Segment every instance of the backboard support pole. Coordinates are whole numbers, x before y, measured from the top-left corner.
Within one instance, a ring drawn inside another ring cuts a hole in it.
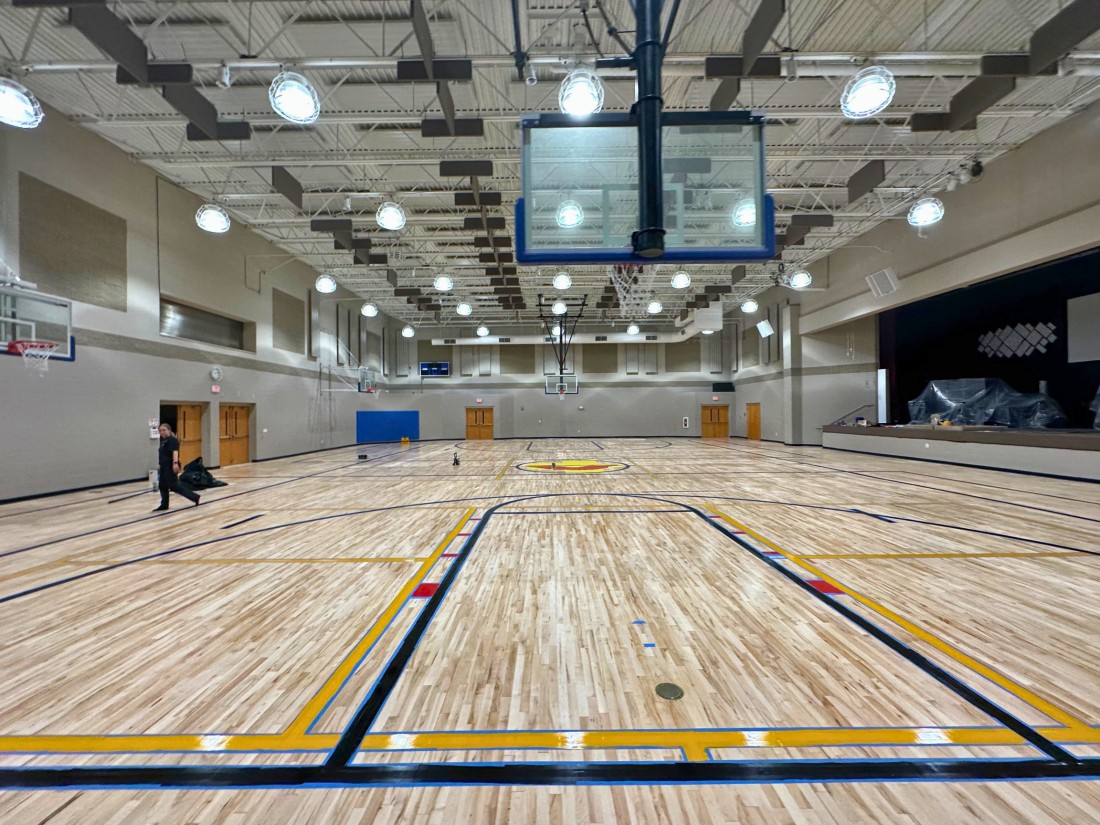
[[[639,158],[639,228],[632,236],[634,253],[646,258],[662,257],[665,247],[664,210],[664,190],[661,159],[662,147],[661,116],[663,105],[661,93],[661,67],[664,51],[661,38],[660,21],[662,0],[636,0],[635,7],[637,36],[634,57],[638,78],[638,98],[636,104]]]

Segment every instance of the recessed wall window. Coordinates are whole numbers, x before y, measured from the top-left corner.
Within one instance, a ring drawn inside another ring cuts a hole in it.
[[[166,336],[185,339],[240,350],[254,350],[254,334],[250,334],[251,324],[162,298],[160,310],[160,333]]]

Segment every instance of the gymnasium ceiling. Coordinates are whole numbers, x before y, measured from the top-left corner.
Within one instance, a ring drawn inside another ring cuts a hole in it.
[[[190,191],[226,206],[232,217],[400,319],[416,324],[504,323],[537,318],[536,294],[548,292],[556,267],[490,273],[474,238],[487,233],[466,227],[482,210],[456,204],[455,194],[471,192],[470,177],[442,177],[441,160],[489,160],[493,174],[477,178],[478,189],[503,195],[485,214],[505,220],[496,236],[514,237],[513,202],[519,191],[517,119],[521,113],[557,111],[558,84],[572,62],[624,53],[608,29],[618,27],[621,40],[632,45],[633,14],[629,0],[518,0],[520,40],[540,82],[527,86],[516,73],[512,4],[507,0],[420,0],[436,57],[469,59],[471,79],[446,82],[456,119],[482,119],[483,136],[423,137],[422,121],[447,119],[435,82],[399,81],[399,61],[423,62],[412,2],[383,0],[256,0],[117,0],[106,7],[144,42],[149,60],[191,63],[194,85],[224,121],[251,123],[251,140],[188,140],[187,119],[164,98],[161,86],[116,83],[117,63],[70,23],[68,9],[51,0],[15,0],[32,6],[0,8],[1,63],[47,103]],[[943,190],[961,169],[1007,152],[1100,97],[1100,34],[1075,43],[1049,75],[1016,75],[1014,89],[990,102],[970,129],[914,131],[913,114],[950,112],[982,76],[983,54],[1027,55],[1039,28],[1072,3],[1065,0],[790,0],[763,51],[780,55],[780,77],[741,77],[733,108],[761,109],[768,118],[767,182],[778,206],[777,230],[783,235],[794,213],[829,214],[834,222],[785,247],[780,258],[788,268],[820,259],[887,220],[903,220],[914,199]],[[663,64],[665,109],[705,111],[720,104],[719,77],[707,77],[706,56],[736,53],[760,0],[682,0]],[[848,122],[837,107],[841,91],[852,72],[874,61],[891,68],[898,81],[893,105],[869,121]],[[323,114],[313,127],[292,126],[270,111],[266,88],[281,67],[306,74],[322,95]],[[730,265],[689,266],[693,286],[679,291],[667,286],[673,267],[664,267],[651,288],[665,310],[656,320],[668,324],[707,287],[732,283]],[[372,239],[371,254],[387,256],[385,264],[355,265],[351,251],[334,249],[333,234],[310,230],[316,218],[352,219],[355,236]],[[727,307],[773,286],[778,261],[738,272]],[[634,83],[628,69],[602,72],[607,88],[605,111],[627,111],[633,101]],[[885,179],[870,193],[848,203],[848,178],[874,159],[884,161]],[[573,295],[588,293],[592,302],[609,285],[606,266],[572,267]],[[405,231],[379,231],[373,217],[382,199],[400,200],[409,214]],[[305,189],[301,210],[272,187],[272,166],[283,166]],[[502,305],[490,277],[518,278],[525,309]],[[456,279],[456,292],[440,297],[430,285],[440,271]],[[474,319],[458,318],[452,310],[459,298],[479,298]],[[431,300],[394,296],[394,280],[405,289],[419,287]],[[621,314],[613,308],[585,320],[604,325]]]

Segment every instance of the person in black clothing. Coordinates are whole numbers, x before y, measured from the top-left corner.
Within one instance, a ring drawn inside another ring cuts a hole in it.
[[[160,444],[158,456],[159,466],[159,489],[161,496],[161,504],[152,512],[165,511],[169,509],[169,492],[173,491],[187,498],[196,506],[201,502],[198,494],[180,485],[178,478],[178,474],[180,470],[179,451],[179,442],[172,432],[171,426],[165,422],[159,426]]]

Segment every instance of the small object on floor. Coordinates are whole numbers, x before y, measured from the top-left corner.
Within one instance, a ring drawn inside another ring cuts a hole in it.
[[[656,686],[656,694],[662,698],[670,700],[678,700],[684,696],[684,692],[682,688],[675,684],[671,683],[661,683]]]
[[[362,461],[367,460],[368,460],[368,454],[364,453],[357,455],[358,460]]]
[[[459,457],[457,451],[454,453],[453,460],[453,466],[460,466],[460,462]]]
[[[557,468],[556,462],[551,462],[551,469],[556,470]]]

